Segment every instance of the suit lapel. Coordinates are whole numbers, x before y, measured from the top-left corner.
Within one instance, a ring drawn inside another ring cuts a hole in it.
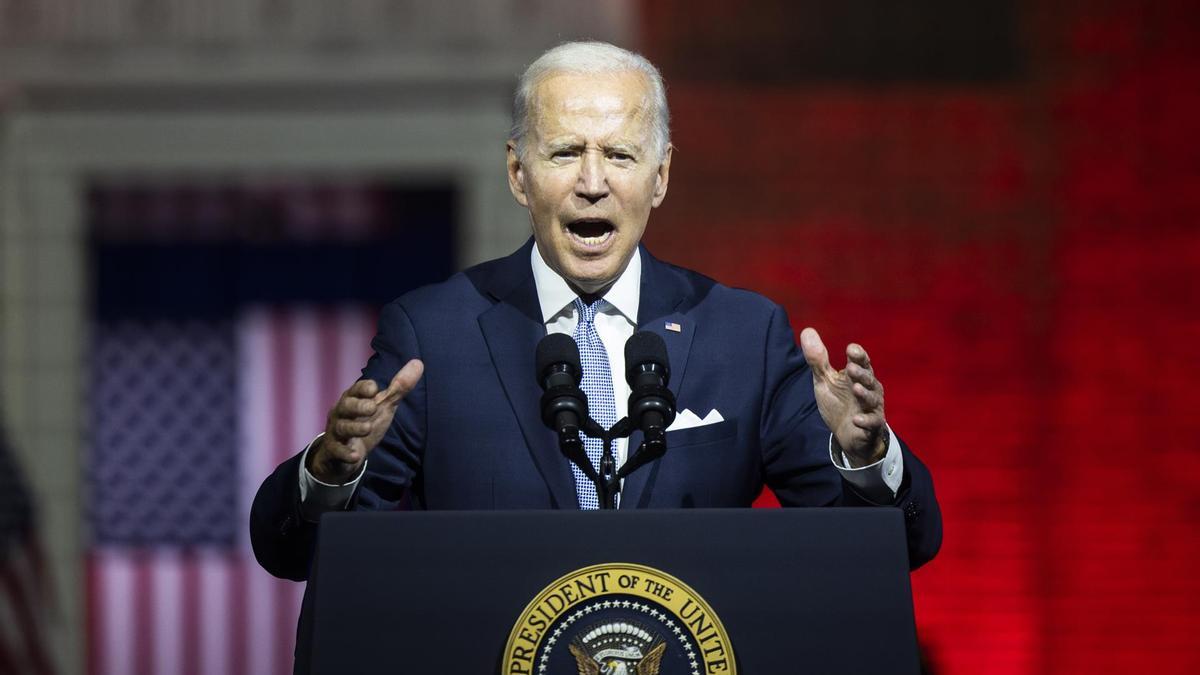
[[[680,407],[686,407],[686,402],[678,400],[688,361],[695,330],[695,321],[681,312],[686,309],[690,293],[682,278],[667,265],[654,258],[642,247],[642,276],[640,286],[638,330],[654,332],[661,336],[666,344],[670,363],[670,381],[667,387],[675,394]],[[648,478],[657,471],[658,460],[638,469],[625,479],[621,501],[622,507],[644,507],[649,501]],[[635,452],[642,441],[642,432],[636,431],[629,437],[628,454]]]
[[[535,375],[535,346],[545,335],[529,260],[531,242],[503,261],[493,275],[485,281],[487,290],[498,302],[479,316],[478,321],[495,367],[535,464],[548,486],[558,508],[575,508],[578,502],[568,460],[559,451],[554,433],[543,424],[540,415],[540,397],[542,392]]]

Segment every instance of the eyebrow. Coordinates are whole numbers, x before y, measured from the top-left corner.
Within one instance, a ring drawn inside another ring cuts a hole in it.
[[[551,141],[546,144],[547,149],[552,151],[566,149],[576,149],[584,147],[586,144],[581,141],[574,139],[562,140]]]
[[[635,143],[618,143],[607,146],[605,150],[621,152],[628,154],[638,154],[641,150],[641,146]]]
[[[546,146],[549,151],[583,149],[587,144],[579,139],[566,139],[547,142]],[[641,147],[638,143],[624,142],[612,143],[614,144],[601,145],[602,150],[608,152],[614,151],[632,154],[636,154],[641,151]]]

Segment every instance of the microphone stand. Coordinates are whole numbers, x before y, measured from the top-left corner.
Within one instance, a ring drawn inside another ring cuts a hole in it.
[[[547,336],[538,346],[538,370],[545,392],[542,398],[543,421],[557,431],[560,450],[595,485],[600,509],[616,509],[622,480],[638,468],[664,455],[666,451],[665,431],[675,418],[675,397],[668,388],[667,349],[661,337],[651,332],[633,334],[626,343],[626,359],[634,365],[626,370],[626,378],[630,386],[629,413],[607,430],[603,428],[588,414],[586,396],[579,386],[579,360],[571,340],[561,336]],[[639,427],[644,428],[644,440],[618,470],[615,466],[612,446],[614,440],[628,437]],[[584,448],[580,433],[603,442],[599,470],[593,465]],[[551,387],[543,361],[547,361],[552,375],[571,374],[571,383],[561,382]],[[635,424],[630,415],[640,420]]]
[[[601,510],[617,509],[616,499],[621,489],[621,481],[638,468],[663,456],[667,450],[664,433],[647,436],[634,453],[629,456],[619,469],[614,471],[615,460],[611,446],[616,439],[629,437],[637,428],[628,415],[606,430],[588,416],[580,429],[587,436],[600,439],[603,444],[600,471],[594,468],[577,433],[564,433],[559,436],[560,449],[567,458],[574,462],[596,487]]]

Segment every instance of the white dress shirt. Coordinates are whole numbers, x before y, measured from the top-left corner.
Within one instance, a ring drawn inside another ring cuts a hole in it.
[[[625,270],[603,297],[596,311],[595,326],[608,355],[618,420],[626,416],[630,389],[624,375],[624,344],[636,332],[639,303],[642,263],[639,249],[635,249],[634,254]],[[843,476],[865,497],[878,503],[894,501],[903,477],[903,457],[897,440],[889,426],[888,451],[881,461],[864,467],[850,468],[846,457],[834,452],[831,434],[830,441],[830,459]],[[577,296],[564,279],[549,267],[534,245],[530,260],[543,322],[548,333],[572,334],[579,320],[573,303]],[[300,484],[302,511],[305,517],[315,521],[322,512],[345,509],[363,473],[344,485],[331,485],[317,480],[308,470],[306,464],[310,443],[301,461]],[[623,464],[627,453],[628,439],[618,439],[615,450],[617,465]]]

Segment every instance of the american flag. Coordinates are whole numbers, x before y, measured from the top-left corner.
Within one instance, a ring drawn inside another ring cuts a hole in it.
[[[249,507],[260,483],[278,464],[301,450],[322,428],[329,408],[365,365],[379,305],[408,288],[449,275],[453,257],[453,192],[444,188],[386,185],[342,179],[248,184],[120,184],[95,187],[89,196],[97,310],[91,333],[86,505],[90,539],[86,564],[87,671],[91,675],[168,674],[268,675],[291,672],[302,584],[273,578],[257,565],[248,542]]]
[[[304,585],[271,577],[257,565],[249,546],[247,525],[250,504],[261,480],[321,431],[328,407],[357,376],[367,357],[375,311],[364,306],[330,309],[250,307],[232,321],[128,321],[100,328],[96,337],[93,401],[97,404],[90,471],[93,542],[87,564],[87,616],[90,672],[94,675],[162,674],[263,675],[291,672],[296,624]]]
[[[27,489],[3,432],[0,428],[0,673],[47,675],[55,671],[47,650],[47,611],[53,604],[44,561],[33,525],[33,506]]]

